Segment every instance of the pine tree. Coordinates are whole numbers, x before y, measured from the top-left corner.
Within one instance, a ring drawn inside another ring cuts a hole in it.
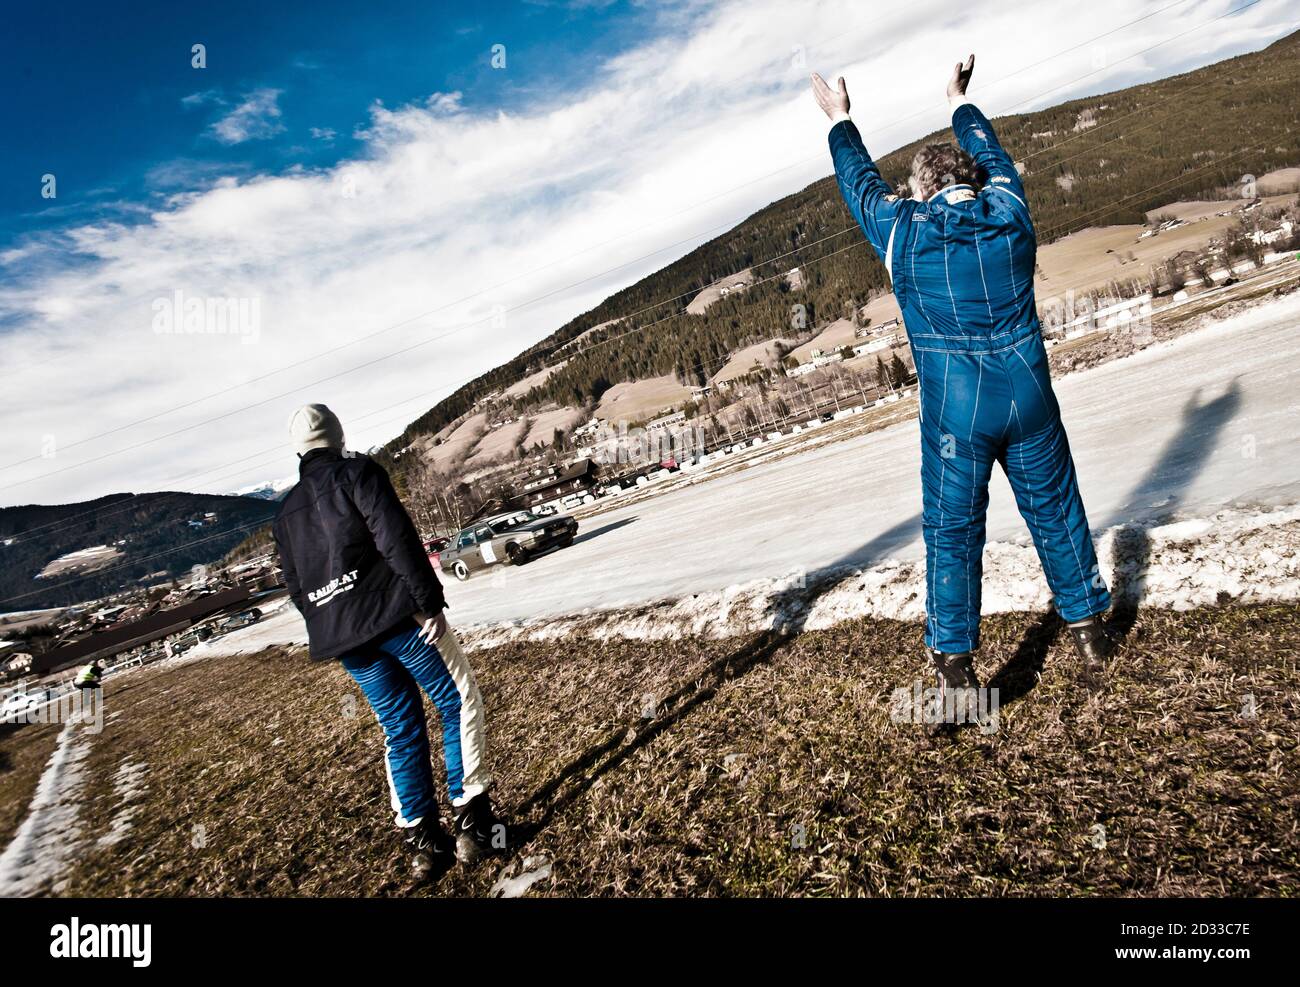
[[[901,387],[906,384],[910,375],[906,366],[897,353],[895,352],[890,363],[889,374],[894,387]]]

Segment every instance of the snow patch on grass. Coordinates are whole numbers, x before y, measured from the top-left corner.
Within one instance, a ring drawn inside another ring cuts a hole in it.
[[[25,818],[11,842],[0,856],[0,897],[34,896],[56,880],[71,860],[79,839],[79,799],[84,779],[85,760],[90,748],[90,734],[70,720],[60,733],[56,747],[40,779]]]
[[[132,828],[132,822],[138,810],[138,803],[146,789],[144,779],[147,772],[147,765],[142,762],[133,762],[129,758],[123,760],[115,774],[113,782],[117,806],[116,810],[107,832],[98,838],[96,845],[100,847],[112,847],[124,840]]]
[[[508,866],[489,891],[489,897],[515,898],[522,897],[534,884],[549,878],[552,872],[552,861],[544,855],[526,857],[521,864],[521,872],[516,876],[507,876]]]

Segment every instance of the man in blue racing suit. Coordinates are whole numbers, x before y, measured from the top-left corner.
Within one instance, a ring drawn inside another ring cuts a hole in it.
[[[1102,618],[1111,601],[1098,564],[1050,374],[1035,305],[1034,284],[1036,238],[1021,178],[986,117],[964,98],[975,58],[956,66],[947,89],[958,143],[923,146],[913,161],[910,198],[897,196],[881,177],[849,115],[849,98],[842,78],[834,90],[814,74],[814,95],[833,123],[828,140],[841,193],[889,273],[907,330],[918,377],[922,449],[923,527],[927,565],[925,642],[936,668],[940,690],[979,688],[971,657],[979,642],[982,564],[989,482],[994,461],[1002,465],[1033,539],[1058,611],[1069,626],[1080,654],[1094,671],[1114,646]]]

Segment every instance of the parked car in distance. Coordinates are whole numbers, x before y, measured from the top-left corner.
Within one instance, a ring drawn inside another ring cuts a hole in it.
[[[14,723],[23,721],[41,705],[41,699],[37,696],[19,692],[7,697],[0,706],[0,723]]]
[[[219,626],[220,630],[227,631],[250,625],[260,620],[262,613],[257,607],[228,617]]]
[[[440,557],[442,552],[446,550],[450,542],[449,538],[443,537],[436,537],[423,542],[423,546],[431,565],[436,569],[440,567]]]
[[[195,625],[171,640],[172,646],[172,656],[176,656],[212,638],[214,631],[210,625]]]
[[[486,518],[457,533],[450,546],[441,553],[441,566],[462,581],[467,580],[473,572],[500,563],[523,565],[531,558],[552,548],[563,548],[572,545],[579,523],[570,516],[543,517],[532,511],[525,510]]]
[[[0,705],[0,723],[8,724],[25,722],[47,704],[57,698],[58,694],[55,690],[47,687],[30,692],[16,691],[6,697]]]

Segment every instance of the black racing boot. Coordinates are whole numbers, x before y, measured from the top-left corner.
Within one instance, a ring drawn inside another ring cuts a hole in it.
[[[462,863],[473,864],[484,856],[503,853],[508,849],[507,827],[495,816],[487,792],[481,792],[458,810],[455,817],[456,856]]]
[[[404,851],[409,857],[412,876],[418,881],[433,883],[440,879],[456,863],[456,842],[444,831],[436,816],[426,818],[415,826],[399,829]]]
[[[1113,654],[1117,642],[1107,627],[1103,615],[1099,613],[1080,622],[1068,624],[1076,649],[1083,660],[1085,668],[1089,673],[1101,673],[1105,661]]]
[[[969,652],[953,654],[930,650],[931,659],[935,667],[939,707],[939,723],[933,724],[939,731],[951,730],[963,723],[978,723],[978,700],[976,694],[980,684],[973,666],[973,656]],[[949,718],[950,707],[954,716]]]

